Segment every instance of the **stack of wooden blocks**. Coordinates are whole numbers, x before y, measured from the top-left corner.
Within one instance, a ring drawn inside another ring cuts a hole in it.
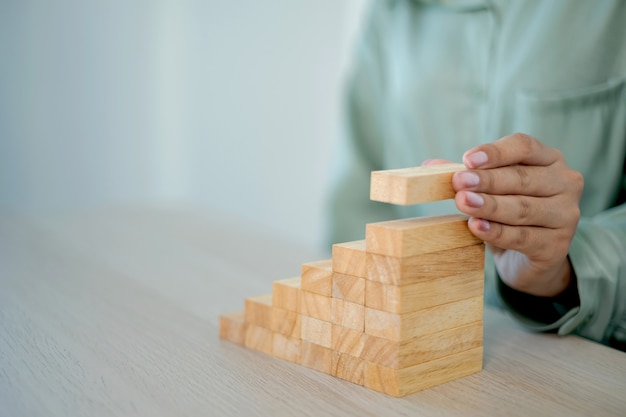
[[[484,246],[467,228],[467,217],[462,215],[442,215],[367,224],[365,240],[332,245],[332,259],[302,264],[301,276],[273,282],[273,293],[245,299],[245,311],[221,316],[220,321],[220,337],[259,351],[395,396],[401,396],[472,374],[482,370]],[[436,166],[372,172],[371,199],[405,205],[454,197],[451,183],[451,174],[464,168],[460,163]]]

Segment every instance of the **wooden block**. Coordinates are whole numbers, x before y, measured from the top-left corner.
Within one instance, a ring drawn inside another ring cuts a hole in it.
[[[293,311],[273,307],[271,313],[270,330],[283,335],[286,336],[299,339],[301,338],[301,323],[300,314]]]
[[[315,343],[304,340],[301,341],[301,364],[307,367],[323,372],[327,374],[331,374],[332,368],[332,350],[327,347],[321,346]]]
[[[362,332],[364,331],[365,309],[364,305],[354,303],[339,299],[332,299],[332,313],[331,322],[336,325]]]
[[[361,240],[351,242],[334,244],[332,247],[332,268],[333,272],[361,277],[365,277],[366,269],[366,261],[365,240]]]
[[[302,339],[322,346],[330,349],[332,345],[332,323],[314,318],[305,316],[301,316],[301,335]]]
[[[477,322],[457,327],[439,332],[416,337],[399,342],[365,334],[361,342],[361,350],[360,357],[364,360],[389,368],[401,369],[482,346],[483,342],[483,322]]]
[[[397,257],[404,257],[435,252],[461,247],[475,245],[482,242],[471,233],[467,226],[468,216],[454,214],[450,215],[431,216],[366,224],[366,248],[367,252]]]
[[[415,337],[434,333],[475,322],[482,321],[483,305],[483,296],[478,296],[405,314],[390,313],[365,307],[365,333],[395,341],[402,341]]]
[[[300,293],[301,281],[300,277],[296,277],[292,278],[279,280],[273,282],[273,297],[272,302],[274,306],[280,308],[291,311],[299,312]]]
[[[306,291],[301,291],[300,296],[301,300],[300,303],[301,315],[316,318],[324,321],[331,322],[332,316],[332,298]]]
[[[467,376],[482,370],[483,347],[472,349],[402,369],[389,368],[366,362],[364,368],[364,385],[368,388],[398,397],[422,390]]]
[[[484,268],[485,250],[485,245],[481,243],[476,245],[467,246],[429,253],[405,257],[398,257],[382,255],[371,253],[367,253],[367,271],[366,278],[369,280],[392,285],[407,285],[426,280],[463,274],[469,271],[476,271]]]
[[[259,351],[268,354],[273,355],[273,340],[274,332],[266,328],[252,324],[248,324],[246,330],[245,342],[245,346],[251,349]]]
[[[357,331],[352,329],[337,325],[333,325],[332,330],[332,349],[337,352],[346,353],[354,357],[361,357],[361,355],[365,346],[366,335],[361,331]],[[378,352],[372,349],[372,353],[368,356],[373,358],[376,356],[374,352]]]
[[[283,335],[276,332],[273,336],[273,355],[279,358],[292,362],[299,364],[301,363],[301,340]]]
[[[271,328],[272,294],[269,294],[245,298],[245,309],[244,318],[247,323],[263,327],[267,329]]]
[[[375,309],[395,313],[407,313],[472,297],[482,296],[484,291],[484,270],[480,269],[460,275],[438,278],[403,286],[387,285],[372,281],[366,280],[366,306]]]
[[[333,272],[332,293],[332,297],[345,300],[351,302],[364,305],[365,301],[365,278],[344,274]]]
[[[466,170],[465,165],[458,163],[450,163],[437,165],[371,172],[370,200],[402,205],[408,205],[455,198],[455,192],[452,186],[452,177],[454,172]]]
[[[332,259],[302,264],[301,271],[301,286],[302,290],[311,292],[325,296],[330,297],[332,293]]]
[[[359,358],[340,352],[333,352],[332,361],[332,366],[331,375],[362,386],[364,382],[364,370],[365,362]]]
[[[220,338],[226,340],[243,345],[245,344],[246,324],[244,317],[244,312],[240,311],[220,316]]]

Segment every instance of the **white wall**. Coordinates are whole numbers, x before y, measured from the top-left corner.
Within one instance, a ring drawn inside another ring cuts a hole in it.
[[[340,91],[351,48],[366,1],[304,0],[223,1],[209,0],[106,0],[0,1],[0,209],[36,211],[116,205],[141,205],[177,201],[240,215],[294,242],[321,245],[324,237],[329,171],[340,129]]]

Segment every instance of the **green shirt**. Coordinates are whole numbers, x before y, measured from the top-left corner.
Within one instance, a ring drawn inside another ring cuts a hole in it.
[[[424,159],[437,158],[459,161],[465,150],[515,132],[527,133],[562,151],[569,166],[584,174],[585,188],[580,204],[582,216],[569,253],[578,281],[581,306],[568,310],[559,320],[548,323],[529,319],[520,311],[512,311],[525,324],[539,330],[558,329],[559,334],[575,333],[603,343],[626,343],[626,206],[622,205],[625,185],[624,172],[626,149],[626,1],[551,0],[439,1],[375,0],[357,50],[347,89],[346,115],[347,127],[332,207],[331,241],[338,242],[362,239],[367,222],[457,211],[452,201],[401,207],[369,201],[369,174],[373,170],[418,166]],[[493,262],[487,258],[486,279],[488,301],[501,301]]]

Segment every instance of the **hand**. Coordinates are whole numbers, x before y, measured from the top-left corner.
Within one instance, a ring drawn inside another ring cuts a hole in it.
[[[519,291],[539,296],[556,296],[567,288],[572,278],[572,268],[568,258],[568,251],[580,217],[579,202],[583,188],[583,178],[580,173],[568,167],[561,152],[545,145],[533,137],[522,134],[514,134],[489,144],[481,145],[467,151],[462,158],[468,170],[455,173],[453,177],[453,188],[457,191],[455,199],[458,210],[471,216],[468,225],[473,234],[485,241],[494,258],[501,279],[509,286]]]

